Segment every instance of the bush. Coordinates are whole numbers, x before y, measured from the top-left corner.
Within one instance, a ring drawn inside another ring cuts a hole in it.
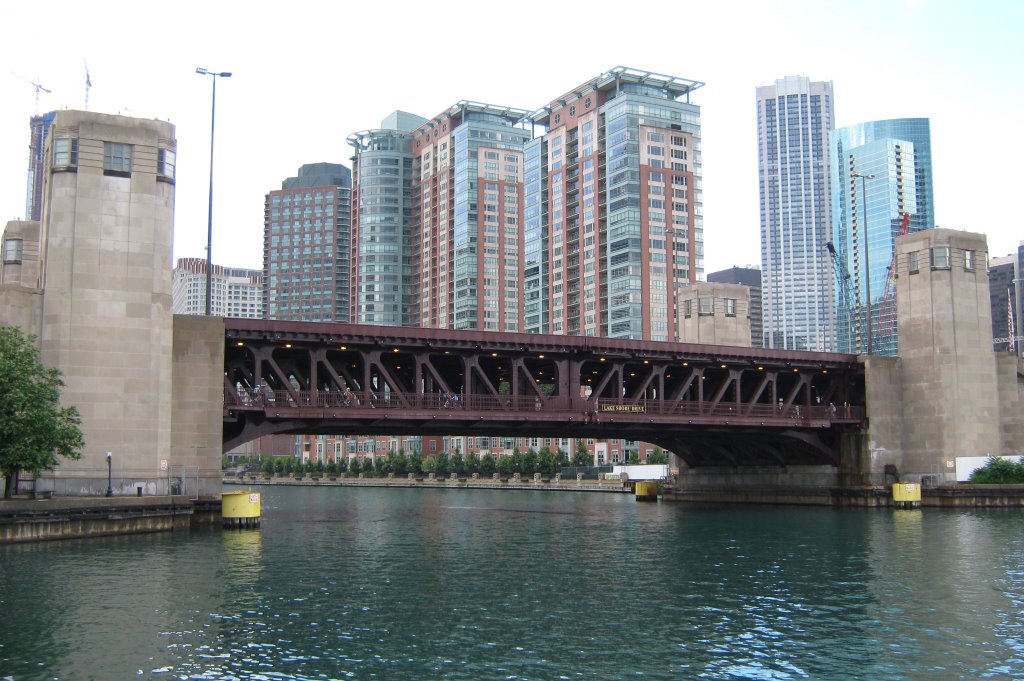
[[[985,465],[972,473],[969,482],[973,484],[1024,484],[1024,460],[1017,462],[990,456]]]

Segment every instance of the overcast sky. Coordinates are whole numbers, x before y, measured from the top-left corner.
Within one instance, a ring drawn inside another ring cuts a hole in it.
[[[395,108],[430,118],[462,99],[533,110],[613,66],[621,65],[704,82],[692,98],[702,109],[705,271],[760,263],[755,88],[790,74],[834,82],[836,126],[889,118],[931,118],[936,216],[939,226],[987,233],[991,255],[1010,254],[1024,237],[1016,201],[1022,177],[1024,102],[1023,2],[903,0],[737,2],[645,1],[530,4],[475,2],[418,3],[298,2],[279,4],[228,2],[56,2],[7,2],[0,11],[0,219],[24,216],[30,116],[37,111],[35,82],[52,91],[39,93],[38,112],[85,106],[86,62],[91,77],[88,110],[170,120],[176,127],[178,154],[174,257],[205,257],[210,150],[211,77],[196,75],[195,67],[234,72],[217,87],[213,258],[217,264],[261,268],[264,195],[306,162],[350,162],[349,133],[376,127]]]

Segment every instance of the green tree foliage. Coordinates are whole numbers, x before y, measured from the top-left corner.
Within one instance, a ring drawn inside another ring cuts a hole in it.
[[[515,472],[515,458],[518,454],[518,451],[512,455],[503,455],[499,456],[496,463],[497,471],[501,476],[509,476]]]
[[[593,466],[593,458],[587,448],[585,441],[581,439],[576,439],[576,449],[573,458],[573,465],[581,467],[584,466]]]
[[[422,459],[421,466],[422,472],[428,474],[437,472],[437,458],[433,456],[427,456]]]
[[[480,457],[478,471],[480,475],[490,477],[496,470],[496,463],[494,455],[490,454],[485,454]]]
[[[350,462],[348,466],[348,471],[357,477],[360,472],[361,473],[363,468],[362,463],[359,457],[353,457]]]
[[[544,446],[540,451],[538,458],[538,469],[541,474],[545,476],[552,476],[557,473],[560,466],[560,457],[548,447]]]
[[[458,450],[450,457],[449,466],[450,471],[455,473],[460,477],[465,474],[465,463],[463,455]]]
[[[44,367],[34,336],[28,336],[15,326],[2,326],[0,330],[0,469],[6,481],[4,497],[9,498],[14,490],[13,482],[20,471],[26,471],[36,474],[58,466],[58,456],[73,459],[80,458],[84,440],[79,426],[81,422],[76,408],[60,406],[61,389],[65,386],[58,369]]]
[[[480,459],[476,454],[468,452],[464,457],[464,471],[468,476],[479,472],[480,464]]]
[[[450,458],[447,452],[442,452],[437,456],[435,473],[440,477],[446,477],[450,471]]]
[[[329,478],[336,478],[339,472],[338,465],[333,459],[326,464],[325,471]]]
[[[1024,459],[1018,462],[994,457],[989,457],[985,465],[977,469],[971,474],[969,482],[975,484],[1024,484]]]
[[[417,476],[423,474],[423,468],[422,466],[423,460],[421,455],[417,453],[413,453],[408,456],[408,472]]]
[[[668,453],[659,447],[655,447],[649,456],[648,455],[647,463],[652,464],[669,464],[669,457]]]
[[[639,453],[635,451],[629,452],[628,458],[626,463],[629,465],[639,465],[640,463]]]

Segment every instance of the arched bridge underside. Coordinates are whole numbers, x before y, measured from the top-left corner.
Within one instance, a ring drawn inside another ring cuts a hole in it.
[[[445,435],[619,438],[651,442],[675,453],[690,465],[839,465],[839,443],[845,433],[862,429],[865,414],[863,369],[854,355],[787,351],[600,338],[320,323],[225,319],[224,444],[229,449],[265,434]]]

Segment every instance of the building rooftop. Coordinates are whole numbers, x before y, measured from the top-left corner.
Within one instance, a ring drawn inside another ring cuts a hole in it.
[[[552,111],[583,97],[587,92],[596,91],[605,92],[614,90],[623,83],[648,85],[664,89],[676,99],[685,96],[689,102],[689,93],[705,84],[703,82],[621,66],[617,66],[582,84],[573,90],[557,98],[529,115],[530,120],[535,123],[546,125]]]

